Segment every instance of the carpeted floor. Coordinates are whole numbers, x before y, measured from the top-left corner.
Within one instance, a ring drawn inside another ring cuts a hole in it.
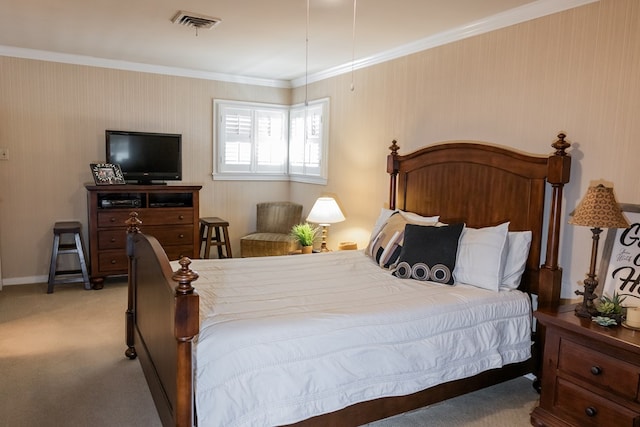
[[[138,361],[131,361],[124,357],[124,324],[126,305],[126,284],[121,280],[106,281],[104,289],[97,291],[86,291],[78,284],[57,286],[53,294],[46,294],[46,284],[23,285],[6,287],[0,293],[0,425],[13,427],[52,426],[119,426],[161,426]],[[527,378],[519,378],[509,382],[422,409],[370,424],[371,427],[480,426],[516,427],[529,425],[529,414],[537,403],[538,397]]]

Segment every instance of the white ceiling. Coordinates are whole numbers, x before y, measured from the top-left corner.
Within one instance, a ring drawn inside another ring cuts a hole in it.
[[[354,0],[309,0],[309,23],[307,27],[307,0],[0,0],[0,55],[32,58],[74,63],[264,84],[294,86],[453,41],[595,1],[591,0],[357,0],[354,32]],[[220,18],[223,22],[209,31],[175,24],[170,21],[179,10]]]

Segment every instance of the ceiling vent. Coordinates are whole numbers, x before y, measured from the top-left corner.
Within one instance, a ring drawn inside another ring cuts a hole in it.
[[[197,29],[210,29],[218,25],[221,21],[221,19],[184,11],[179,11],[172,20],[173,23],[196,28]]]

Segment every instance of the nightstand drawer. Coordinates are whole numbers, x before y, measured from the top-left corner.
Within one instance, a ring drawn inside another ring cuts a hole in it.
[[[640,422],[640,414],[597,395],[572,383],[561,378],[557,378],[557,382],[555,390],[554,406],[553,410],[557,413],[562,413],[566,418],[574,421],[575,425],[582,426],[638,426]]]
[[[640,367],[630,364],[574,342],[563,337],[560,342],[558,361],[558,369],[563,372],[586,381],[601,389],[610,391],[626,399],[636,400],[638,391],[640,374]]]

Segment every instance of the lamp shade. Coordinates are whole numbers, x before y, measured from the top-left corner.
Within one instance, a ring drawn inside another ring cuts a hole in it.
[[[309,222],[321,225],[328,225],[334,223],[345,221],[345,218],[336,201],[330,197],[321,197],[316,200],[306,220]]]
[[[568,222],[570,224],[595,228],[625,228],[629,227],[629,223],[624,216],[615,198],[612,188],[599,184],[600,185],[590,187],[571,217]]]

